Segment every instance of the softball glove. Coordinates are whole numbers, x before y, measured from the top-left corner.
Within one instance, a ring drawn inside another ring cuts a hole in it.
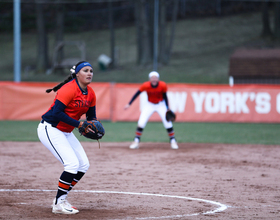
[[[88,138],[96,140],[101,139],[105,134],[105,130],[101,122],[97,120],[93,120],[91,121],[84,121],[82,125],[78,127],[79,133],[85,137]],[[91,131],[87,128],[89,128],[95,132],[93,132]]]
[[[169,110],[167,110],[166,115],[166,119],[168,122],[170,121],[174,122],[172,121],[175,121],[176,117],[175,113],[173,111]]]

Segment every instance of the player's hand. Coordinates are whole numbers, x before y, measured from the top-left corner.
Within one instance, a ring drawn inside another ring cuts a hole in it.
[[[96,132],[89,127],[87,127],[85,131],[86,133],[90,132],[94,133]],[[80,123],[78,127],[79,129],[83,124],[85,122],[82,121],[80,121]]]
[[[130,104],[127,104],[124,108],[124,110],[128,109],[130,106]]]
[[[86,130],[86,133],[93,132],[91,133],[95,133],[94,129],[93,131],[89,126]]]

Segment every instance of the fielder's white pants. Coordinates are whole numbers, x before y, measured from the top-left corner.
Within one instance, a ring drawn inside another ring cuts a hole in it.
[[[138,122],[138,127],[144,128],[146,125],[149,119],[154,112],[157,112],[161,118],[162,121],[165,128],[167,129],[173,127],[172,122],[168,122],[165,117],[165,116],[167,109],[165,102],[166,101],[162,101],[157,104],[152,104],[154,103],[148,102],[146,103],[141,112]]]
[[[43,145],[63,164],[64,170],[70,173],[75,174],[79,171],[84,173],[88,170],[89,166],[89,161],[85,152],[82,146],[79,141],[72,132],[68,133],[69,132],[63,132],[56,128],[51,126],[51,124],[45,122],[39,124],[37,130],[38,136]]]

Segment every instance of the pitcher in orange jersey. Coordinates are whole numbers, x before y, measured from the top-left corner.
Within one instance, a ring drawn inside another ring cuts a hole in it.
[[[69,192],[74,186],[83,176],[89,168],[89,161],[85,152],[81,144],[72,132],[74,128],[81,126],[83,122],[79,121],[82,115],[86,114],[87,120],[91,120],[96,119],[96,96],[94,90],[88,85],[92,82],[93,72],[92,67],[88,62],[82,61],[72,68],[72,73],[66,80],[56,86],[52,89],[49,89],[45,92],[58,91],[53,102],[47,112],[43,114],[41,123],[39,123],[37,131],[39,139],[45,146],[64,166],[64,170],[61,175],[58,182],[58,188],[57,193],[52,205],[52,213],[69,214],[75,214],[80,212],[66,200]]]
[[[146,91],[148,97],[148,101],[147,105],[143,107],[138,121],[138,125],[135,134],[134,142],[130,145],[130,149],[138,149],[139,147],[140,139],[143,131],[149,119],[154,112],[157,112],[160,116],[164,126],[166,129],[170,140],[171,148],[174,149],[179,149],[176,141],[172,122],[168,122],[165,117],[166,112],[169,108],[168,100],[167,95],[167,86],[165,82],[159,80],[159,76],[158,72],[153,71],[149,73],[149,81],[145,82],[141,85],[139,89],[134,95],[130,101],[123,109],[128,109],[134,100],[138,97],[141,92]]]

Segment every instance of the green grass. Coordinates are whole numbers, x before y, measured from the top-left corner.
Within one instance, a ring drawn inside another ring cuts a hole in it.
[[[279,137],[280,124],[266,124],[236,123],[178,123],[174,122],[174,129],[178,142],[201,143],[219,143],[242,144],[251,144],[280,145],[280,135]],[[37,135],[36,129],[38,125],[39,121],[0,121],[0,141],[39,141]],[[106,142],[121,142],[132,141],[133,139],[137,123],[135,122],[118,122],[116,123],[104,121],[103,123],[106,133],[101,141]],[[142,142],[168,142],[168,136],[161,122],[149,122],[144,130],[142,137]],[[74,133],[80,141],[93,141],[80,136],[75,128]]]
[[[193,83],[228,83],[228,71],[230,56],[237,47],[279,47],[279,42],[259,38],[262,29],[261,20],[261,13],[245,13],[232,16],[181,20],[177,22],[176,30],[171,60],[169,66],[159,66],[159,72],[163,81],[170,82]],[[77,33],[66,33],[63,40],[81,40],[86,42],[86,56],[88,61],[92,63],[94,70],[94,82],[142,82],[147,80],[147,76],[152,67],[140,67],[135,64],[136,56],[136,39],[134,27],[119,28],[115,30],[116,44],[120,51],[119,65],[116,69],[103,72],[99,70],[97,63],[98,56],[103,53],[110,55],[110,38],[108,30],[92,31]],[[280,144],[279,124],[254,124],[232,123],[175,123],[174,126],[177,140],[181,142],[210,143],[268,144]],[[55,82],[62,81],[68,73],[64,74],[40,74],[35,71],[37,44],[37,38],[36,33],[26,33],[22,32],[22,81],[44,81]],[[36,130],[38,121],[0,121],[0,141],[38,141]],[[0,50],[2,54],[0,61],[0,80],[8,80],[13,81],[13,33],[0,33]],[[129,141],[133,140],[136,122],[121,122],[115,123],[103,122],[107,133],[101,141],[112,142]],[[148,123],[142,137],[142,142],[168,142],[167,134],[161,123]],[[50,53],[51,60],[54,46],[54,33],[48,33]],[[66,48],[65,53],[69,57],[76,56],[77,48]],[[79,139],[83,141],[89,141],[74,131]]]
[[[171,60],[169,66],[159,66],[159,72],[163,81],[170,82],[195,83],[228,83],[228,71],[230,56],[237,47],[277,47],[278,42],[265,39],[259,37],[262,30],[261,13],[244,13],[239,15],[205,18],[180,20],[177,22]],[[97,62],[98,56],[103,53],[110,55],[110,38],[109,31],[105,30],[70,33],[65,33],[64,40],[83,40],[86,44],[86,57],[88,61],[92,63],[95,72],[93,80],[99,82],[141,82],[146,81],[148,72],[152,70],[152,66],[146,67],[140,67],[135,64],[136,60],[136,45],[135,26],[130,27],[120,28],[115,30],[116,41],[115,45],[119,50],[119,67],[113,70],[103,72],[99,70]],[[22,32],[22,81],[60,81],[65,78],[66,74],[55,74],[49,75],[36,73],[35,69],[37,52],[37,38],[36,33],[26,33]],[[0,61],[0,80],[13,80],[13,33],[1,33],[0,38],[0,51],[3,52]],[[54,33],[48,33],[50,61],[52,59],[54,44]],[[76,57],[78,53],[75,47],[65,48],[65,54],[69,57]]]

